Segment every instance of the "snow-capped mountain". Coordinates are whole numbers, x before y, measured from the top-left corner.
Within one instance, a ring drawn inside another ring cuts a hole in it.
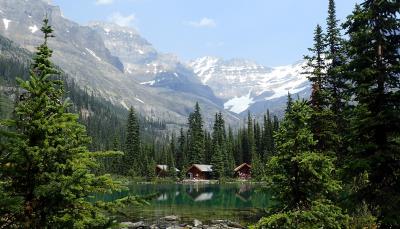
[[[248,60],[239,59],[225,60],[213,57],[203,57],[186,64],[182,63],[174,54],[166,54],[158,52],[153,46],[134,29],[103,22],[94,22],[87,25],[80,25],[64,17],[59,7],[51,4],[44,0],[0,0],[0,35],[12,40],[24,48],[33,51],[43,40],[40,28],[44,15],[47,15],[54,30],[55,38],[50,40],[49,45],[54,50],[52,60],[83,88],[114,103],[127,108],[132,106],[145,116],[164,120],[171,123],[182,124],[187,123],[187,116],[193,108],[195,102],[199,102],[203,112],[206,125],[211,124],[214,118],[214,114],[219,111],[223,112],[227,122],[233,125],[237,124],[240,119],[237,114],[243,114],[248,110],[255,114],[262,114],[268,109],[277,115],[284,110],[287,92],[299,93],[300,97],[309,95],[309,85],[305,76],[301,74],[303,63],[298,63],[287,66],[269,68]]]
[[[207,86],[202,84],[198,78],[191,69],[181,63],[175,55],[160,53],[145,39],[133,28],[122,27],[112,23],[97,22],[92,22],[89,26],[102,36],[105,45],[112,55],[119,57],[124,66],[124,73],[146,87],[161,88],[167,88],[176,91],[190,93],[206,98],[217,104],[222,106],[222,101],[216,97],[211,89]]]
[[[132,106],[145,116],[166,121],[172,124],[185,124],[189,113],[193,108],[196,101],[198,101],[204,112],[206,122],[211,122],[215,113],[223,109],[223,102],[216,97],[208,86],[202,84],[190,68],[188,68],[171,55],[167,54],[161,54],[148,42],[133,29],[119,27],[115,25],[103,23],[95,23],[88,25],[81,25],[68,19],[63,16],[60,8],[43,0],[0,0],[0,35],[13,41],[20,46],[34,52],[36,47],[43,42],[43,35],[40,30],[44,16],[47,15],[54,30],[55,37],[49,41],[49,46],[54,50],[52,60],[57,65],[75,81],[77,85],[94,94],[126,108]],[[228,112],[224,112],[228,120],[238,120],[235,116]],[[145,84],[150,81],[154,81],[154,84]]]
[[[265,112],[265,109],[276,110],[282,109],[288,92],[292,94],[297,94],[301,97],[307,96],[309,92],[310,86],[309,82],[304,74],[300,74],[304,71],[305,62],[299,62],[292,65],[283,66],[271,68],[263,66],[252,61],[240,59],[224,60],[219,58],[206,56],[192,61],[188,64],[199,77],[203,84],[210,86],[214,91],[217,96],[224,100],[224,108],[235,113],[239,114],[250,110],[255,113],[261,112]]]

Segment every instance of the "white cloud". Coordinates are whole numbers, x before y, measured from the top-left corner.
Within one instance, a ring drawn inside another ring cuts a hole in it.
[[[215,27],[217,26],[216,22],[212,19],[205,17],[200,20],[198,21],[190,21],[185,23],[187,24],[194,27],[206,27],[210,28]]]
[[[127,27],[127,26],[131,26],[135,20],[135,15],[133,14],[127,15],[125,16],[118,12],[116,12],[114,13],[108,17],[108,19],[109,21],[114,23],[120,26]]]
[[[95,4],[98,5],[106,5],[111,4],[115,1],[113,0],[96,0]]]

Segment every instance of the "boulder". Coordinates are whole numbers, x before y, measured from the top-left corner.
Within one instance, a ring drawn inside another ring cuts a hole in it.
[[[198,227],[202,225],[202,222],[200,220],[194,219],[193,222],[194,227]]]
[[[150,227],[143,222],[144,221],[140,221],[138,222],[134,222],[136,223],[130,222],[124,222],[120,223],[121,227],[124,228],[133,229],[137,229],[141,228],[140,229],[148,228]]]
[[[171,215],[170,216],[166,216],[162,218],[161,219],[161,220],[170,221],[179,221],[180,219],[180,217],[179,216]]]

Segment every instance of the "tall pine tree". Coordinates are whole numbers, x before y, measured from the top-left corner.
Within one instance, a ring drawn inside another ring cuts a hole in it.
[[[351,116],[351,127],[352,125],[350,156],[348,166],[355,176],[363,178],[363,184],[356,189],[357,202],[364,200],[369,203],[373,212],[378,218],[383,228],[400,227],[400,200],[399,196],[400,188],[400,103],[400,58],[399,49],[400,45],[399,20],[400,2],[391,0],[367,0],[358,6],[345,24],[349,38],[347,45],[348,49],[349,61],[346,67],[346,79],[351,82],[352,88],[350,89],[354,99],[350,105],[355,106]]]
[[[1,181],[8,181],[4,191],[11,193],[21,201],[20,211],[8,212],[6,227],[15,228],[74,228],[107,227],[109,220],[97,206],[94,202],[90,202],[90,196],[94,193],[100,193],[113,188],[113,182],[106,176],[99,177],[89,172],[97,165],[93,157],[99,154],[89,153],[86,146],[89,142],[84,126],[78,123],[78,116],[67,111],[70,104],[63,99],[63,82],[57,79],[59,72],[55,69],[50,60],[53,51],[48,47],[48,39],[53,37],[53,30],[45,18],[41,30],[44,34],[44,43],[38,47],[30,73],[30,77],[28,81],[18,80],[19,86],[25,90],[15,107],[15,119],[9,121],[18,137],[13,138],[14,143],[12,147],[7,149],[9,154],[5,162],[7,166],[0,166]],[[1,215],[0,221],[6,219]]]
[[[200,111],[200,107],[198,103],[198,101],[195,106],[194,112],[193,112],[189,115],[189,119],[188,140],[188,163],[191,164],[200,164],[204,162],[205,158],[204,134],[203,127],[203,122],[202,117]]]
[[[139,165],[140,147],[139,124],[138,119],[136,115],[133,107],[131,107],[129,111],[128,119],[127,124],[125,147],[124,155],[121,160],[122,174],[140,175]]]
[[[314,138],[309,124],[312,117],[312,110],[306,101],[296,101],[289,107],[290,111],[286,113],[279,130],[276,135],[277,150],[277,154],[271,157],[267,165],[267,180],[274,195],[277,199],[277,205],[274,210],[268,217],[262,218],[255,227],[260,228],[345,228],[347,223],[347,217],[342,213],[341,209],[333,204],[329,197],[340,189],[340,183],[334,179],[334,169],[333,158],[320,152],[317,152],[313,149],[317,142]]]

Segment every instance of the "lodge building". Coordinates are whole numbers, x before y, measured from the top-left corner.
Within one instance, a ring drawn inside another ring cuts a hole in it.
[[[202,164],[192,164],[187,170],[186,174],[187,178],[194,180],[208,180],[213,178],[213,170],[212,165]],[[248,163],[243,163],[234,169],[235,178],[244,179],[246,180],[251,178],[251,167]]]

